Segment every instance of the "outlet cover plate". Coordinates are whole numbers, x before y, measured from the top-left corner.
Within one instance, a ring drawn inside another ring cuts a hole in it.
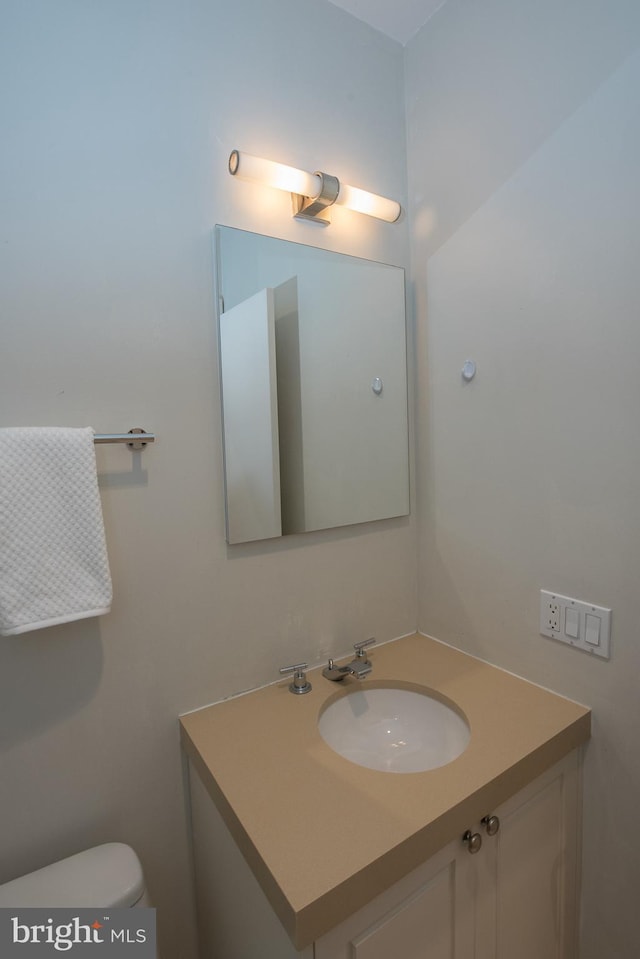
[[[540,634],[546,636],[596,656],[607,659],[610,657],[611,609],[578,600],[549,591],[540,590]]]

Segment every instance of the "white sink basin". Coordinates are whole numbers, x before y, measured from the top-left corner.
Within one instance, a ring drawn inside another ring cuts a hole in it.
[[[318,724],[320,735],[334,751],[354,763],[372,769],[400,773],[426,771],[446,765],[463,753],[469,743],[470,731],[468,724],[459,712],[428,693],[389,686],[357,688],[331,703],[320,716]]]

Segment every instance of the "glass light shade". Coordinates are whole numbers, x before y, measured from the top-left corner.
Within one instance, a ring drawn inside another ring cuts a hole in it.
[[[299,198],[300,209],[295,215],[299,217],[329,223],[328,213],[330,206],[335,203],[356,211],[390,222],[395,222],[401,214],[401,207],[398,202],[358,188],[339,183],[338,179],[325,173],[312,173],[259,157],[235,150],[230,153],[228,169],[231,174],[243,179],[253,180],[290,193]]]
[[[266,159],[233,150],[229,159],[229,172],[240,178],[258,181],[268,186],[299,195],[313,198],[317,197],[321,189],[321,178],[315,174],[311,173]]]
[[[352,210],[382,219],[388,222],[394,222],[400,217],[401,207],[398,202],[364,190],[341,183],[339,193],[335,203],[346,207]]]

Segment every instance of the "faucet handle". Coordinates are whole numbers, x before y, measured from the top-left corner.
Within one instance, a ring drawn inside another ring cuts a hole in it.
[[[312,688],[311,683],[307,681],[304,670],[308,668],[308,663],[303,663],[294,665],[282,667],[279,669],[280,674],[284,674],[293,672],[293,679],[288,689],[293,693],[300,694],[308,693]]]
[[[375,644],[375,637],[371,637],[366,640],[356,643],[355,643],[353,647],[356,652],[357,658],[366,658],[365,647]]]

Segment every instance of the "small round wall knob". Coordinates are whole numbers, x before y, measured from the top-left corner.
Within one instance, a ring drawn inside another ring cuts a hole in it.
[[[500,828],[500,821],[498,817],[494,815],[486,816],[482,818],[481,822],[485,827],[486,831],[489,836],[493,836],[496,835]]]
[[[470,382],[475,376],[476,372],[476,365],[474,361],[469,359],[470,360],[466,360],[461,371],[462,377],[466,382]]]
[[[472,833],[471,830],[467,830],[462,837],[463,842],[467,845],[468,850],[470,854],[475,854],[480,851],[482,844],[482,836],[478,833]]]

